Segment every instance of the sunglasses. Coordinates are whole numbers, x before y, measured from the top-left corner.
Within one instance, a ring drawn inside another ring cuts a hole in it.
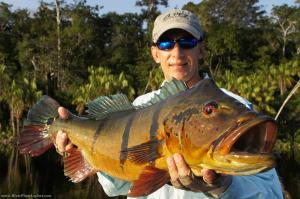
[[[197,45],[198,41],[196,38],[181,38],[176,40],[166,39],[159,41],[155,44],[160,50],[168,50],[173,49],[176,43],[178,43],[180,47],[180,48],[185,49],[191,49],[195,47]]]

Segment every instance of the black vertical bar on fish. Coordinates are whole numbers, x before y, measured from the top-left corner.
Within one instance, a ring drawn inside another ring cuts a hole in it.
[[[93,137],[93,141],[91,150],[93,154],[94,148],[94,146],[97,140],[104,125],[106,120],[105,119],[103,120],[99,120],[99,124],[97,128]]]
[[[157,104],[157,106],[155,108],[154,112],[152,116],[152,123],[150,129],[150,140],[152,140],[156,138],[158,127],[159,127],[158,120],[161,110],[166,100],[164,100]]]
[[[132,126],[133,121],[135,117],[136,113],[134,113],[136,112],[132,113],[128,119],[128,121],[124,130],[124,132],[122,138],[121,148],[120,151],[126,151],[126,150],[128,147],[129,134]],[[123,166],[128,154],[126,153],[120,153],[120,158],[119,156],[120,162],[121,167]]]
[[[158,119],[162,108],[165,103],[166,100],[164,100],[157,104],[157,106],[155,108],[154,112],[152,116],[152,123],[150,129],[150,141],[158,139],[157,138],[157,131],[159,127]],[[151,147],[154,147],[150,150],[152,151],[157,150],[157,147],[155,145],[151,145]],[[155,164],[153,163],[155,162],[151,162],[151,165]],[[157,151],[156,151],[157,153],[159,152]]]

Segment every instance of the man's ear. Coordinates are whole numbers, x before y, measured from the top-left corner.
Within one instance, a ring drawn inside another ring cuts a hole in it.
[[[199,54],[199,59],[202,59],[204,56],[205,51],[205,47],[203,46],[205,46],[205,42],[203,40],[202,42],[198,44],[198,49],[199,51],[198,56]]]
[[[158,50],[156,46],[152,46],[151,49],[152,56],[155,62],[158,64],[160,63],[160,58]]]

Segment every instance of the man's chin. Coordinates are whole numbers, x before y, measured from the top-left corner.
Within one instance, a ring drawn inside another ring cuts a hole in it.
[[[177,76],[173,76],[178,80],[182,80],[180,81],[188,82],[189,80],[187,76],[181,75],[175,75]]]
[[[179,72],[172,74],[171,78],[172,77],[173,77],[177,79],[178,80],[184,81],[188,81],[189,78],[188,77],[186,72]]]

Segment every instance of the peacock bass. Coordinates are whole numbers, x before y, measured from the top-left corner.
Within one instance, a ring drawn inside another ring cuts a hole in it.
[[[43,96],[39,102],[29,110],[26,123],[19,139],[18,145],[20,152],[34,156],[39,156],[52,146],[58,130],[66,132],[72,143],[78,148],[64,158],[64,172],[74,183],[79,182],[98,171],[101,171],[111,176],[131,182],[132,185],[128,195],[134,197],[147,195],[157,190],[170,180],[166,162],[166,158],[175,153],[180,153],[195,174],[199,176],[201,168],[208,168],[220,173],[235,175],[251,175],[274,167],[275,162],[272,150],[276,139],[277,125],[272,118],[249,109],[240,102],[226,94],[218,88],[212,79],[203,79],[195,87],[188,89],[184,82],[174,79],[161,87],[160,93],[156,95],[148,102],[140,106],[133,106],[125,95],[117,94],[109,97],[102,96],[88,103],[87,117],[81,117],[72,115],[66,120],[60,119],[57,112],[59,105],[55,100],[47,96]]]

